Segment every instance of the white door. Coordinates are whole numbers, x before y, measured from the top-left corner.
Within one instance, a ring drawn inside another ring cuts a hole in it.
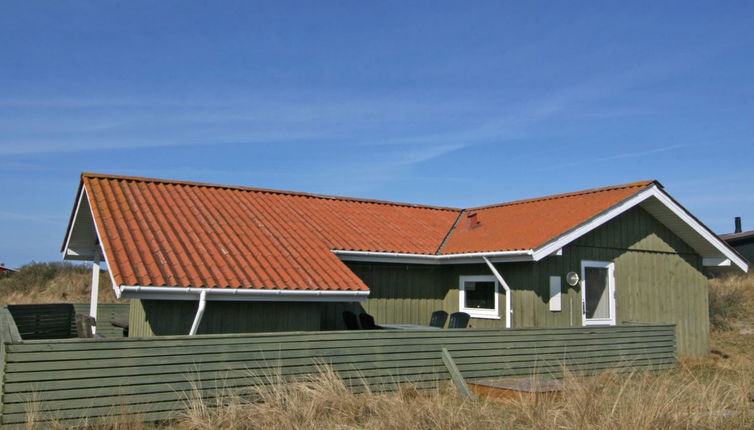
[[[615,296],[614,263],[610,262],[590,261],[582,261],[582,317],[584,326],[593,325],[616,325],[615,308]]]

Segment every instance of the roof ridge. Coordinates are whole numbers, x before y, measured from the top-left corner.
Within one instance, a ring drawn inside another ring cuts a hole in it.
[[[653,184],[660,186],[662,185],[656,180],[647,180],[645,181],[641,181],[623,184],[588,189],[572,192],[549,195],[526,199],[516,200],[508,202],[499,203],[488,205],[466,208],[467,211],[489,209],[498,207],[511,206],[565,198],[573,197],[581,195],[618,190],[620,189],[646,187]]]
[[[458,212],[462,212],[461,208],[430,205],[375,199],[312,193],[293,191],[234,185],[189,181],[122,175],[118,175],[88,172],[83,172],[81,176],[82,181],[85,177],[92,178],[109,179],[131,181],[149,182],[167,184],[173,184],[211,188],[232,189],[243,191],[276,194],[323,199],[326,200],[337,200],[407,207]]]

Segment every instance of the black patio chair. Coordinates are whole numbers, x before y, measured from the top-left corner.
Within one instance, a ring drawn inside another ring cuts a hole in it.
[[[448,317],[448,313],[442,310],[437,310],[432,313],[429,325],[433,327],[443,328],[446,322]]]
[[[366,313],[359,314],[359,319],[362,329],[367,330],[382,329],[382,327],[376,325],[374,318],[370,315]]]
[[[464,312],[455,312],[450,315],[450,319],[448,324],[448,328],[466,328],[470,319],[470,315]]]
[[[356,314],[352,312],[348,311],[344,311],[342,314],[345,325],[348,330],[358,330],[360,329],[357,318]]]

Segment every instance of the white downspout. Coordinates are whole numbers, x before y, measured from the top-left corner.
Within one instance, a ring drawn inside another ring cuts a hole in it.
[[[192,336],[196,334],[199,325],[203,316],[206,304],[206,290],[202,290],[200,294],[199,299],[199,303],[196,315],[191,328],[189,335]]]
[[[96,320],[97,314],[100,271],[100,255],[99,246],[96,247],[98,248],[94,251],[92,269],[91,294],[89,315]],[[96,323],[92,327],[92,334],[96,334]]]
[[[505,309],[505,324],[506,328],[511,328],[511,313],[512,315],[511,302],[512,300],[510,287],[495,267],[489,260],[486,256],[482,256],[482,258],[488,266],[498,281],[502,286],[506,292]]]

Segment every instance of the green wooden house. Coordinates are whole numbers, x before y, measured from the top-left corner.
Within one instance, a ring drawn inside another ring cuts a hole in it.
[[[131,299],[130,332],[132,336],[209,333],[344,329],[342,311],[369,312],[379,324],[427,324],[433,310],[464,311],[471,316],[470,326],[483,328],[562,327],[656,323],[676,323],[679,354],[705,355],[708,341],[707,270],[747,271],[747,262],[672,198],[657,181],[646,181],[474,208],[463,209],[233,186],[83,173],[62,251],[65,259],[94,261],[96,270],[103,260],[108,266],[116,296]],[[94,285],[91,312],[96,315],[97,289]]]

